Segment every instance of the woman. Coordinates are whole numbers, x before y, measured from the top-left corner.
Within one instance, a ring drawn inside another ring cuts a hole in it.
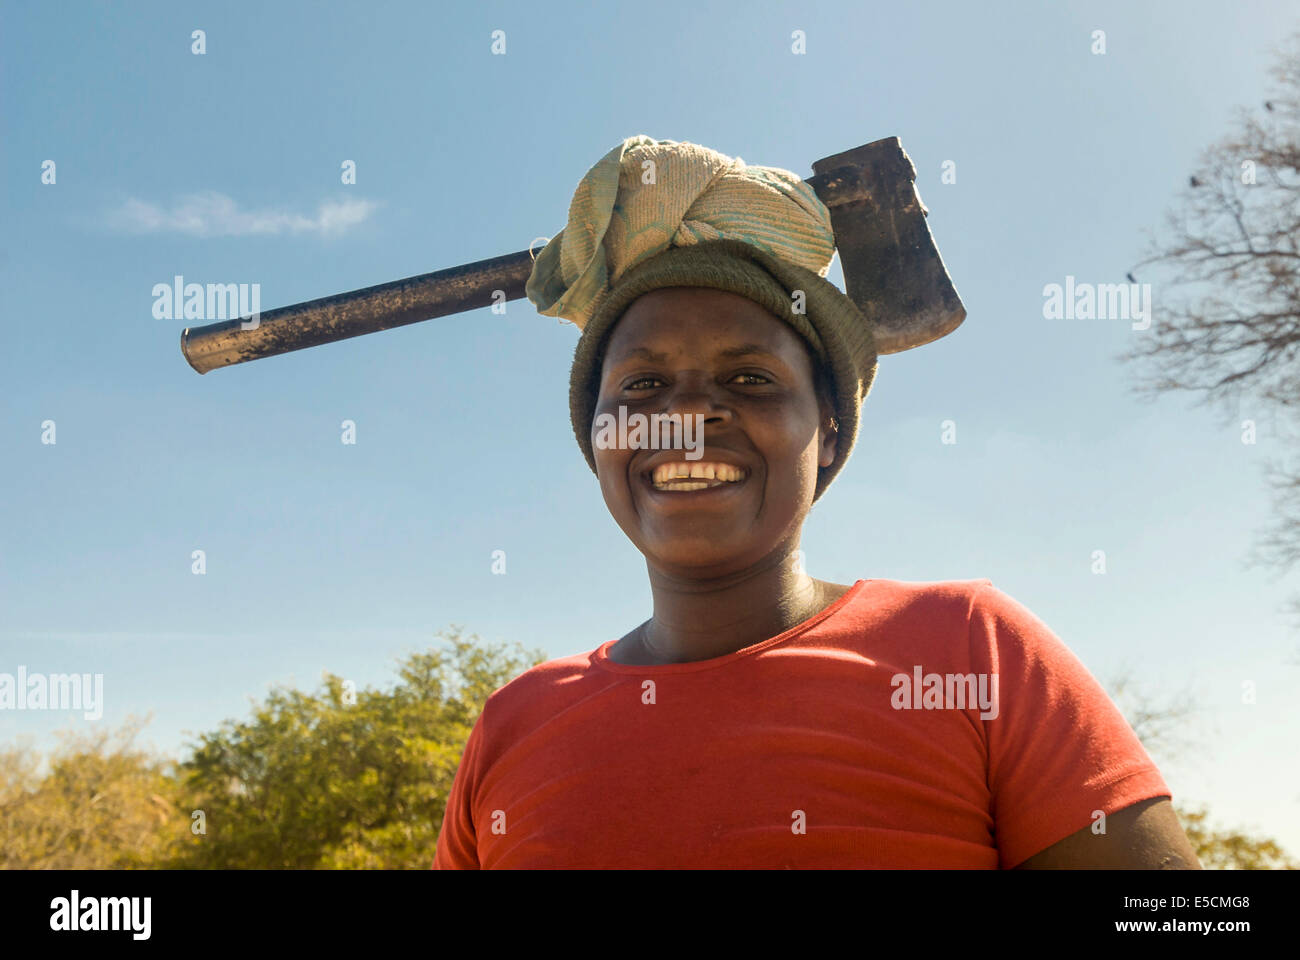
[[[1169,803],[1170,791],[1128,724],[1077,658],[1030,612],[985,580],[919,583],[874,579],[841,585],[812,578],[798,559],[802,522],[848,458],[877,365],[870,320],[824,277],[835,246],[828,213],[809,187],[788,171],[755,167],[694,144],[632,137],[592,167],[574,195],[568,226],[538,256],[527,292],[542,313],[571,319],[582,328],[571,376],[570,405],[575,433],[614,519],[645,558],[654,602],[650,619],[592,652],[539,664],[492,694],[470,735],[446,808],[434,868],[1177,867],[1200,867]],[[669,428],[628,432],[637,415]]]

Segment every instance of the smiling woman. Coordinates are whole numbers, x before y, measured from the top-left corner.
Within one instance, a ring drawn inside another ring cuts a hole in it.
[[[726,483],[674,485],[655,481],[654,472],[686,463],[681,452],[626,449],[597,449],[595,459],[603,495],[611,515],[656,572],[692,580],[726,578],[767,562],[775,575],[783,566],[792,571],[802,523],[812,503],[820,471],[835,461],[837,437],[829,398],[817,396],[813,365],[800,339],[789,326],[746,298],[719,290],[681,287],[655,290],[639,297],[618,323],[604,358],[596,409],[598,417],[622,405],[643,414],[664,413],[703,420],[702,472],[711,463],[733,479]],[[664,359],[654,364],[642,359],[648,354]]]
[[[649,619],[589,652],[540,664],[491,694],[470,736],[445,811],[434,868],[535,867],[1134,867],[1199,866],[1169,804],[1170,790],[1129,726],[1082,663],[1036,616],[984,579],[916,583],[874,578],[843,584],[812,578],[802,567],[799,545],[805,517],[847,461],[877,365],[870,319],[823,277],[835,245],[827,211],[791,172],[745,165],[701,146],[632,137],[592,168],[574,196],[569,225],[538,257],[528,291],[535,304],[582,327],[569,385],[574,432],[614,520],[645,559],[654,604]],[[635,415],[702,424],[698,456],[642,444],[598,442],[602,423]],[[917,679],[907,697],[898,697],[899,677]]]

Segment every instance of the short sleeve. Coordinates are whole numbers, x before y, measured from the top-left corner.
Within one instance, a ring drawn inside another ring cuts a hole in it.
[[[972,662],[997,679],[997,715],[983,720],[988,745],[988,781],[1000,867],[1010,868],[1093,823],[1095,810],[1110,815],[1143,800],[1172,794],[1156,766],[1112,699],[1077,657],[1043,622],[1018,602],[985,580],[972,597],[970,639]]]
[[[432,869],[480,869],[477,851],[476,829],[473,819],[473,796],[480,777],[487,712],[485,707],[477,719],[467,740],[448,798],[436,846]]]

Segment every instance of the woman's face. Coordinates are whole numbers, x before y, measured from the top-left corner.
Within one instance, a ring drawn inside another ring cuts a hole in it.
[[[815,492],[819,467],[833,463],[836,449],[829,404],[817,397],[812,360],[803,341],[789,325],[746,297],[714,289],[677,287],[656,289],[634,300],[615,327],[604,354],[592,442],[602,494],[614,519],[656,570],[693,579],[736,573],[793,549]],[[600,425],[620,422],[620,405],[630,426],[636,415],[679,414],[683,423],[703,424],[702,437],[678,434],[675,449],[631,449],[623,436],[611,447],[608,427],[602,441]],[[690,480],[665,479],[693,473]]]

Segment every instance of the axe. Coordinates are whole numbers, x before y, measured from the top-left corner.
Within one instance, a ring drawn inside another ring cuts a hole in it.
[[[915,188],[916,169],[897,138],[892,136],[813,162],[814,176],[806,180],[829,210],[848,296],[871,318],[878,354],[891,354],[923,345],[951,333],[965,319],[965,310],[936,247],[925,217],[929,215]],[[470,310],[524,297],[534,257],[532,249],[263,312],[256,326],[245,329],[246,320],[234,319],[182,330],[181,345],[186,361],[200,374],[222,367]]]

